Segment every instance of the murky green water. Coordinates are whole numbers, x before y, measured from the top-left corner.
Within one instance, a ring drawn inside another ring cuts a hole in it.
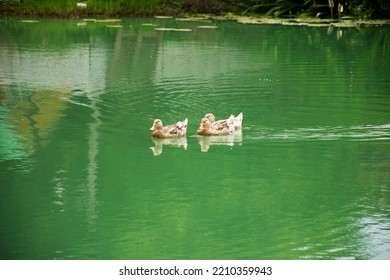
[[[126,19],[115,23],[53,20],[23,22],[18,19],[2,18],[0,22],[0,177],[0,258],[8,259],[390,259],[390,27],[377,27],[353,29],[319,28],[296,26],[244,25],[231,22],[188,22],[171,19]],[[244,112],[242,135],[217,138],[197,137],[195,132],[203,115],[211,111],[219,118],[226,118],[232,113]],[[151,140],[149,128],[156,117],[169,124],[185,118],[189,119],[188,136],[181,141],[161,143]],[[157,31],[150,24],[168,28],[189,29],[193,31]],[[197,28],[200,25],[217,25],[216,29]]]

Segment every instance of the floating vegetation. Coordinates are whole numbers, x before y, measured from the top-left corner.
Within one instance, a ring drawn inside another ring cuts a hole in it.
[[[343,28],[351,27],[355,27],[357,26],[356,23],[350,22],[335,22],[337,23],[333,23],[330,25],[337,27],[345,27]]]
[[[325,23],[316,24],[309,23],[305,24],[301,24],[304,25],[312,27],[330,27],[330,25]]]
[[[294,22],[287,21],[279,23],[283,25],[294,26],[304,26],[309,24],[305,23],[299,22]]]
[[[188,32],[192,31],[192,29],[188,29],[172,28],[156,28],[153,30],[160,31],[169,31],[184,32]]]
[[[344,27],[358,27],[364,25],[383,25],[390,24],[390,20],[374,20],[364,21],[348,19],[337,19],[339,20],[331,19],[309,18],[295,18],[283,19],[279,18],[253,17],[237,16],[233,18],[231,17],[228,19],[232,19],[240,23],[245,24],[276,24],[298,26],[323,27],[329,26]]]
[[[99,20],[95,20],[95,22],[102,23],[110,23],[121,22],[121,20],[119,19],[103,19]]]
[[[174,17],[170,16],[155,16],[155,18],[160,19],[171,19]]]
[[[78,2],[77,4],[77,8],[82,8],[83,9],[87,8],[87,4],[85,3]]]
[[[202,22],[207,23],[212,22],[209,19],[196,17],[190,17],[186,18],[177,18],[174,20],[181,21],[196,22]]]
[[[202,26],[197,26],[197,28],[202,29],[217,29],[218,27],[214,25],[204,25]]]
[[[153,27],[158,25],[151,23],[150,23],[143,23],[142,26],[146,26]]]
[[[40,21],[34,20],[21,20],[21,22],[26,23],[37,23]]]
[[[112,23],[121,22],[121,20],[119,19],[99,19],[89,18],[85,18],[81,20],[84,20],[82,21],[88,22],[105,23]]]

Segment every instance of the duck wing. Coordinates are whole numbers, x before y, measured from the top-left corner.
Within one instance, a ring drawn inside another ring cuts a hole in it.
[[[213,130],[222,130],[227,128],[228,126],[228,124],[227,120],[221,120],[217,121],[216,120],[213,124],[212,122],[212,126],[211,126]]]
[[[186,118],[183,122],[179,121],[178,123],[164,127],[165,132],[173,136],[174,135],[182,136],[187,133],[186,132],[188,120]]]

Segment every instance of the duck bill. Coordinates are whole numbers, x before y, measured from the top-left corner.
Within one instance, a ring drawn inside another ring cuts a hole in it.
[[[155,125],[154,125],[149,129],[153,131],[156,130]]]

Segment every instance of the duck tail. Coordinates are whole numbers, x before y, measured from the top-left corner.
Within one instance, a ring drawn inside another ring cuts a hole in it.
[[[228,127],[229,132],[230,132],[234,131],[234,128],[235,118],[233,114],[231,114],[227,121]]]
[[[242,126],[243,114],[242,112],[238,114],[234,119],[234,124],[236,128],[241,128]]]

